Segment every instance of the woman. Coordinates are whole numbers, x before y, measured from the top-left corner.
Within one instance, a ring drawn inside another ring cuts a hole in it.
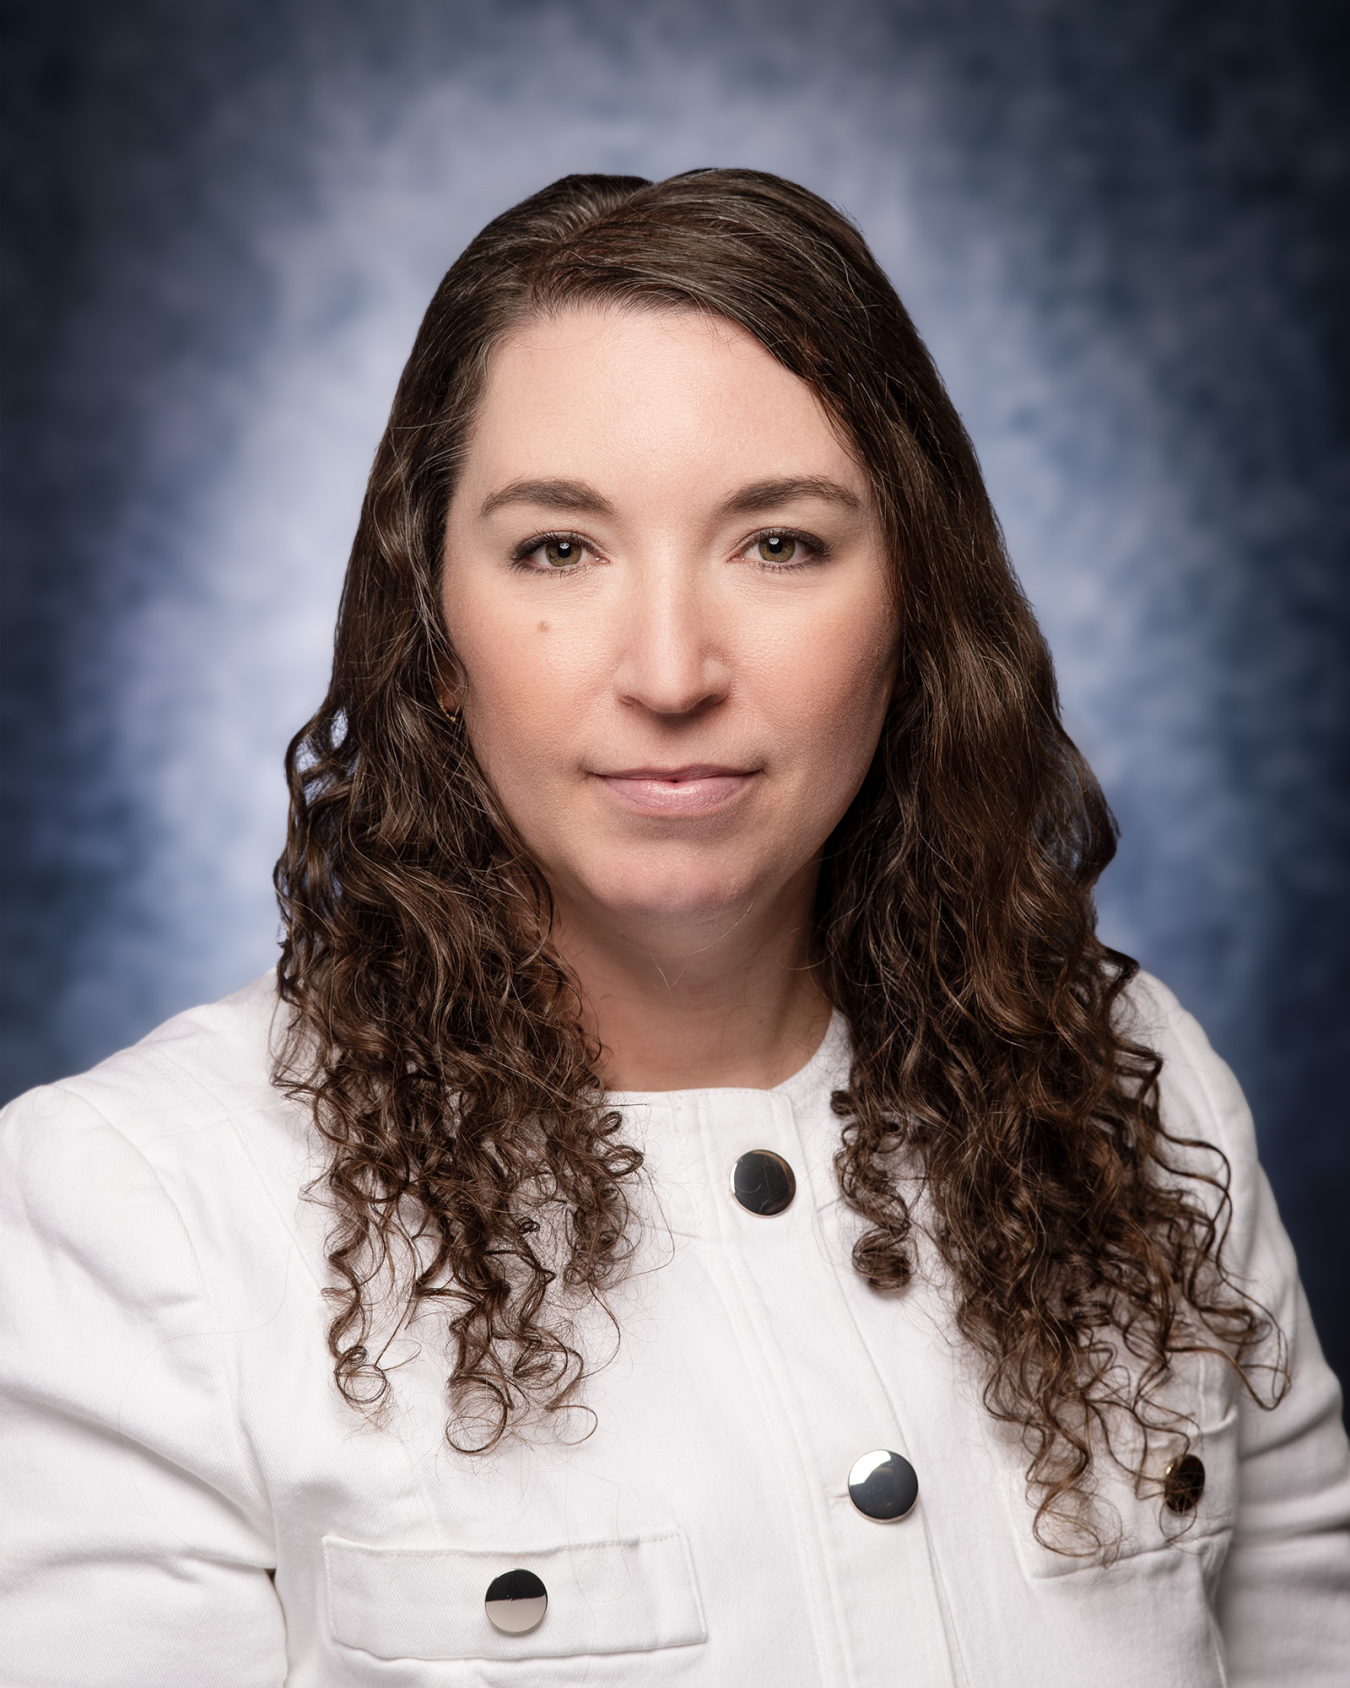
[[[1345,1668],[1350,1471],[1335,1382],[1321,1359],[1235,1083],[1170,995],[1094,937],[1091,891],[1114,846],[1103,798],[1059,724],[1050,661],[1011,573],[970,446],[912,325],[854,228],[808,192],[765,174],[711,170],[669,180],[569,177],[494,222],[451,268],[423,323],[374,466],[343,598],[330,694],[290,750],[291,828],[277,876],[286,934],[278,976],[171,1023],[85,1077],[23,1098],[6,1115],[8,1659],[15,1684],[705,1683],[710,1684],[1331,1684]]]

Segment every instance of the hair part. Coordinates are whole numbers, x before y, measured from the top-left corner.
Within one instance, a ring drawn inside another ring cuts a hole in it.
[[[878,1292],[904,1290],[916,1243],[899,1173],[922,1172],[926,1230],[951,1279],[960,1331],[984,1367],[986,1407],[1025,1436],[1037,1531],[1066,1552],[1111,1550],[1092,1505],[1094,1462],[1107,1453],[1148,1481],[1155,1442],[1184,1445],[1187,1427],[1164,1400],[1179,1355],[1213,1352],[1250,1376],[1270,1324],[1223,1273],[1228,1167],[1219,1150],[1174,1139],[1158,1114],[1158,1057],[1123,1031],[1119,1004],[1136,966],[1096,938],[1092,888],[1115,850],[1114,825],[1094,778],[1061,726],[1050,657],[1012,570],[969,440],[911,320],[853,224],[810,192],[763,172],[713,169],[653,184],[635,177],[569,176],[491,222],[448,271],[422,323],[373,466],[341,600],[330,692],[287,751],[292,817],[275,878],[285,926],[279,988],[294,1017],[276,1082],[310,1105],[330,1158],[319,1187],[333,1212],[330,1346],[338,1388],[370,1411],[387,1395],[385,1293],[393,1285],[403,1319],[440,1310],[450,1344],[448,1437],[465,1451],[492,1447],[512,1428],[575,1403],[587,1364],[570,1313],[605,1294],[630,1259],[639,1156],[606,1099],[574,982],[549,944],[550,891],[499,807],[463,731],[437,701],[456,660],[439,604],[446,515],[495,346],[523,321],[579,306],[698,310],[740,326],[813,389],[868,473],[896,571],[901,674],[869,775],[827,847],[814,931],[823,985],[854,1037],[836,1165],[843,1198],[863,1223],[853,1264]]]

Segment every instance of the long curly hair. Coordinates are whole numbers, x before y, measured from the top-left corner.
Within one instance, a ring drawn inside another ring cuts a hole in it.
[[[916,1246],[899,1171],[921,1169],[928,1232],[951,1280],[958,1329],[983,1366],[986,1408],[1024,1437],[1038,1535],[1069,1552],[1111,1547],[1093,1522],[1094,1461],[1107,1452],[1148,1483],[1158,1437],[1184,1447],[1188,1425],[1165,1395],[1180,1353],[1219,1353],[1250,1377],[1270,1324],[1223,1273],[1228,1167],[1219,1150],[1177,1140],[1158,1116],[1159,1057],[1127,1035],[1119,999],[1137,968],[1096,938],[1092,887],[1115,850],[1114,823],[1090,771],[1061,726],[1050,657],[1012,571],[970,442],[911,320],[854,226],[809,191],[762,172],[707,169],[653,184],[630,176],[568,176],[490,223],[450,269],[425,315],[376,456],[345,581],[328,697],[288,749],[291,823],[275,879],[286,930],[278,980],[293,1017],[275,1081],[310,1105],[329,1156],[318,1190],[332,1208],[329,1342],[339,1389],[369,1411],[386,1397],[388,1340],[408,1319],[438,1316],[449,1356],[447,1436],[468,1452],[576,1401],[588,1358],[574,1316],[624,1272],[636,1224],[629,1203],[641,1162],[605,1096],[574,983],[549,943],[550,893],[495,800],[464,732],[437,701],[457,664],[439,605],[446,512],[495,343],[529,318],[584,303],[703,311],[738,324],[816,392],[869,475],[897,574],[901,675],[869,774],[826,849],[814,931],[821,980],[851,1028],[853,1055],[835,1166],[844,1200],[862,1220],[854,1266],[878,1292],[904,1291]]]

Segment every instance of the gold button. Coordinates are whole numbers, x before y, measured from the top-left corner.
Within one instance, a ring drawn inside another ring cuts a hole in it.
[[[1187,1514],[1195,1509],[1203,1496],[1206,1480],[1204,1463],[1194,1454],[1188,1454],[1170,1463],[1164,1475],[1164,1500],[1167,1507],[1175,1514]]]

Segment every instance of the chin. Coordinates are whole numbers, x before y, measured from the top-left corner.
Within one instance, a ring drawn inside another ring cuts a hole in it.
[[[628,921],[685,926],[740,917],[764,887],[761,874],[710,867],[671,866],[661,869],[645,863],[641,868],[587,875],[583,883],[592,902]]]

